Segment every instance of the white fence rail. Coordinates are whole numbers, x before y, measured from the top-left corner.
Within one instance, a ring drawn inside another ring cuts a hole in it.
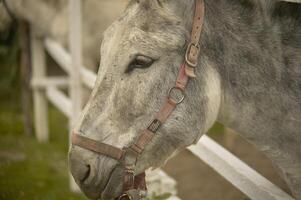
[[[206,163],[227,180],[246,195],[252,199],[257,200],[293,200],[293,198],[286,193],[268,180],[238,158],[211,139],[205,135],[200,140],[197,145],[190,146],[188,149],[195,155]]]
[[[32,40],[31,44],[32,48],[33,72],[32,85],[34,93],[35,127],[37,139],[42,142],[48,141],[48,110],[47,99],[64,114],[69,118],[70,126],[75,120],[82,108],[82,84],[85,84],[88,88],[92,89],[96,80],[96,74],[86,68],[82,65],[80,37],[81,39],[81,0],[70,0],[70,30],[72,30],[70,34],[70,44],[71,54],[66,51],[60,44],[53,40],[48,38],[44,39],[40,38],[32,32]],[[226,179],[245,194],[252,199],[261,200],[293,200],[293,198],[262,176],[261,175],[207,136],[203,136],[198,144],[188,148],[193,154],[205,162]],[[47,51],[59,65],[67,73],[67,77],[46,77],[46,70],[44,46]],[[70,98],[59,88],[69,88]],[[160,171],[162,177],[168,178],[174,182],[172,178],[167,176],[164,172]],[[174,196],[169,199],[179,200],[179,197]],[[75,187],[71,181],[71,187],[74,191]]]

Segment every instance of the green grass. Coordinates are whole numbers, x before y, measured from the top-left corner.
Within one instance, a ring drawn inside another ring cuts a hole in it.
[[[81,200],[86,199],[83,195],[72,193],[69,189],[69,181],[67,161],[68,143],[67,121],[65,117],[51,106],[49,112],[50,143],[38,143],[34,137],[29,137],[24,134],[20,101],[20,91],[18,63],[19,51],[17,38],[7,46],[0,42],[0,200]]]
[[[52,107],[50,110],[50,143],[38,143],[35,138],[28,137],[22,134],[23,127],[21,119],[21,112],[10,110],[12,108],[6,105],[4,108],[1,101],[0,126],[0,199],[6,200],[23,199],[33,200],[37,199],[50,200],[75,200],[86,199],[81,195],[72,193],[69,189],[69,183],[67,163],[67,150],[68,152],[66,119]]]
[[[215,123],[215,125],[208,131],[208,135],[213,136],[219,135],[224,133],[224,131],[225,127],[221,124],[219,123]]]

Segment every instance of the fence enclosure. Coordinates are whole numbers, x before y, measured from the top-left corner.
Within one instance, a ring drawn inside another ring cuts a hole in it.
[[[71,53],[67,52],[59,43],[49,38],[40,38],[32,27],[31,40],[32,66],[33,72],[31,84],[33,89],[34,111],[35,128],[38,141],[43,142],[47,142],[49,138],[48,123],[48,100],[65,115],[69,118],[70,131],[83,106],[82,87],[84,85],[92,89],[96,80],[96,74],[84,67],[82,63],[81,26],[81,0],[69,0],[70,12],[70,26],[69,30],[70,46]],[[213,168],[213,169],[245,194],[252,199],[261,200],[293,200],[293,198],[272,183],[214,141],[205,135],[200,140],[197,144],[188,148],[193,154]],[[45,50],[53,58],[62,69],[66,72],[67,76],[61,77],[48,77],[46,73],[46,67]],[[159,170],[159,176],[174,181],[171,177],[169,177],[163,172]],[[71,189],[74,191],[78,190],[72,178],[70,178]],[[70,98],[59,89],[68,87]],[[169,199],[180,199],[174,196]]]

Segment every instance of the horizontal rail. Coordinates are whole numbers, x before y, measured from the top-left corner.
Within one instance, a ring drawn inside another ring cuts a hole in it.
[[[56,88],[54,87],[49,87],[46,89],[46,93],[47,97],[51,103],[57,107],[60,111],[68,117],[70,118],[71,116],[71,102],[69,98],[62,92]]]
[[[293,200],[293,198],[261,175],[242,161],[225,149],[220,145],[208,137],[209,136],[204,135],[200,140],[198,144],[191,146],[188,148],[191,152],[210,166],[217,172],[222,176],[245,194],[252,199],[259,200]]]
[[[54,87],[65,88],[69,86],[69,79],[66,77],[52,77],[48,78],[42,77],[44,78],[32,78],[31,82],[31,86],[34,88],[39,88]]]
[[[54,40],[47,38],[44,42],[46,49],[48,52],[53,58],[62,68],[69,75],[72,69],[71,66],[71,57],[70,53],[67,52],[63,46]],[[83,82],[87,87],[91,89],[93,88],[96,81],[96,79],[97,75],[95,73],[83,66],[82,66],[80,70],[81,74],[81,78]]]
[[[81,67],[80,69],[81,75],[82,80],[88,88],[93,89],[94,86],[96,82],[96,78],[97,78],[96,74],[90,70],[86,69],[85,67]]]
[[[71,57],[69,53],[63,48],[61,44],[58,43],[51,39],[47,38],[46,40],[45,38],[44,44],[48,53],[59,65],[67,74],[70,74],[71,66],[70,68],[71,62]]]

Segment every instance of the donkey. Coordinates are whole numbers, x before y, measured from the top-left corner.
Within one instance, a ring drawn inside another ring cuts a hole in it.
[[[148,168],[156,168],[161,166],[171,157],[184,148],[197,142],[202,135],[217,121],[235,130],[252,143],[272,160],[287,183],[296,199],[301,200],[301,52],[301,4],[268,0],[264,1],[248,0],[205,0],[205,18],[199,46],[201,50],[195,78],[189,81],[184,102],[178,106],[137,160],[135,174],[139,174]],[[122,16],[106,30],[101,47],[101,60],[97,81],[89,100],[73,130],[86,137],[121,148],[127,146],[136,139],[164,102],[168,89],[174,85],[179,67],[183,61],[191,32],[195,0],[132,0]],[[77,183],[85,194],[91,199],[112,199],[120,195],[122,188],[122,177],[118,169],[116,160],[73,145],[69,153],[70,170]]]

